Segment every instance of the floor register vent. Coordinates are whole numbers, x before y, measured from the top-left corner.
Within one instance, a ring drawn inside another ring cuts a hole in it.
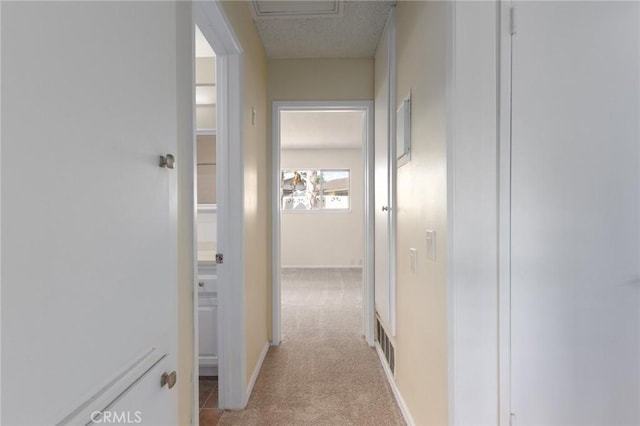
[[[383,352],[388,365],[392,374],[394,374],[395,364],[395,349],[393,345],[389,339],[387,334],[384,328],[376,316],[375,338]]]

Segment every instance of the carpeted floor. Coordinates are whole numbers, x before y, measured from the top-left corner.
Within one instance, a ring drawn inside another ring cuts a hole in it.
[[[366,344],[362,335],[362,307],[361,274],[360,269],[289,269],[282,272],[282,342],[278,347],[270,347],[246,410],[239,411],[224,411],[218,425],[405,425],[375,350]]]

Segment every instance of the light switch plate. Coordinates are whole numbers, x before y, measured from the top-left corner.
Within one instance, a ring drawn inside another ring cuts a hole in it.
[[[427,254],[427,258],[430,260],[434,261],[436,260],[436,256],[435,231],[431,230],[427,230],[426,232]]]
[[[410,254],[409,252],[410,258],[411,272],[413,273],[417,273],[417,249],[413,248],[410,248]]]

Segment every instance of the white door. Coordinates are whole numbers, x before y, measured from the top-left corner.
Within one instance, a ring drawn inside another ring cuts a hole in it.
[[[144,424],[177,424],[177,387],[160,386],[162,373],[176,370],[176,291],[177,275],[176,230],[176,170],[159,167],[159,155],[177,152],[176,69],[177,8],[175,2],[2,2],[2,119],[1,196],[2,278],[2,425],[85,424],[96,417],[94,411],[106,409],[103,419]]]
[[[629,2],[516,2],[513,43],[512,166],[512,409],[518,425],[627,425],[640,424],[640,126],[640,3]]]
[[[388,332],[395,336],[395,280],[391,275],[392,250],[391,243],[391,210],[392,198],[390,180],[391,168],[390,153],[393,153],[390,137],[390,127],[391,111],[396,110],[391,104],[390,72],[391,34],[392,18],[390,18],[381,37],[375,56],[375,119],[374,180],[375,186],[374,201],[374,257],[375,309]]]

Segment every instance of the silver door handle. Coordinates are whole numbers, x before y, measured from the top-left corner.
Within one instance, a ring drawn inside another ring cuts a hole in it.
[[[166,154],[166,156],[161,155],[160,158],[159,165],[161,168],[165,168],[174,169],[175,167],[175,157],[171,154]]]
[[[382,209],[382,211],[389,211],[389,207],[387,206],[383,206]]]
[[[166,385],[169,389],[173,388],[176,383],[177,379],[177,375],[175,371],[170,372],[172,373],[163,373],[161,377],[161,387],[163,387]]]

